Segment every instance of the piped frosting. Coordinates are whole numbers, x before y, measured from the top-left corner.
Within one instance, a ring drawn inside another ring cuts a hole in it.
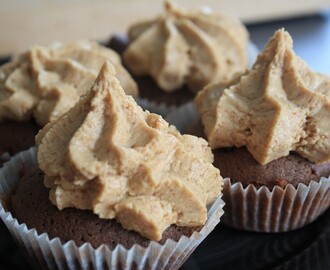
[[[295,151],[312,162],[321,163],[330,161],[330,77],[322,74],[312,72],[304,61],[299,58],[293,51],[293,42],[290,34],[281,28],[269,41],[264,50],[258,57],[252,69],[237,79],[229,88],[221,84],[210,85],[200,92],[196,99],[197,108],[201,115],[207,137],[212,148],[227,147],[240,147],[245,145],[252,155],[261,165],[289,154],[290,151]]]
[[[75,207],[81,209],[90,209],[101,218],[115,218],[124,228],[137,231],[144,236],[154,240],[160,240],[163,232],[169,225],[174,224],[181,226],[199,226],[204,224],[207,218],[207,204],[211,203],[220,194],[222,187],[222,179],[218,169],[212,166],[213,156],[207,142],[203,139],[188,135],[181,135],[174,127],[169,125],[161,116],[144,111],[138,106],[131,96],[126,95],[115,76],[115,71],[110,64],[106,62],[92,87],[73,108],[57,120],[46,125],[39,133],[36,138],[38,149],[38,164],[45,174],[45,184],[50,190],[50,199],[58,208]]]
[[[0,68],[0,121],[11,119],[17,121],[24,121],[29,119],[33,116],[39,125],[43,126],[47,123],[57,118],[71,107],[87,89],[91,86],[104,62],[108,60],[112,61],[117,71],[117,75],[121,83],[128,93],[136,97],[138,93],[136,84],[128,73],[121,64],[120,56],[113,51],[101,46],[94,42],[85,40],[66,43],[56,43],[49,47],[35,46],[24,52],[14,56],[12,61]]]
[[[196,92],[200,90],[209,83],[230,80],[235,73],[245,71],[247,64],[247,50],[248,33],[244,26],[235,18],[225,15],[216,14],[212,12],[196,11],[191,11],[185,10],[179,7],[172,1],[165,1],[165,14],[153,20],[135,24],[129,30],[130,45],[124,53],[124,60],[127,65],[135,75],[150,75],[158,84],[163,90],[169,92],[177,90],[186,84],[191,90]]]

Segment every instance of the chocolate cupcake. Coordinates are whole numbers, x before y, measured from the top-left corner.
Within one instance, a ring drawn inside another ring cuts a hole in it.
[[[329,127],[330,113],[330,78],[325,75],[312,72],[305,63],[292,51],[292,40],[289,34],[282,29],[276,32],[270,40],[252,68],[228,85],[222,83],[207,86],[198,95],[195,102],[204,127],[204,132],[215,156],[215,164],[221,171],[225,178],[224,197],[226,205],[223,223],[241,229],[266,232],[278,232],[296,229],[313,221],[330,206],[330,133]],[[192,105],[184,110],[184,118],[192,119],[186,113],[190,111],[195,116]],[[188,127],[187,122],[183,127]]]
[[[10,62],[0,67],[0,153],[6,153],[10,155],[34,145],[34,137],[42,126],[57,118],[75,104],[79,97],[94,81],[103,63],[107,60],[111,60],[115,65],[119,79],[129,95],[137,96],[137,86],[126,70],[121,65],[120,57],[113,51],[90,41],[76,41],[67,43],[56,43],[48,47],[35,46],[26,51],[13,56]]]
[[[93,267],[121,268],[130,267],[157,269],[177,269],[217,223],[222,213],[222,203],[219,197],[222,187],[222,179],[218,170],[212,164],[213,156],[205,140],[189,135],[182,135],[159,116],[142,110],[135,102],[131,96],[125,94],[115,76],[114,68],[106,62],[92,88],[82,96],[76,105],[63,115],[43,128],[36,137],[37,153],[32,149],[13,158],[0,172],[0,191],[11,198],[11,204],[6,210],[0,205],[0,215],[18,242],[38,265],[51,268],[59,265],[63,268],[78,267],[84,268]],[[27,214],[21,205],[32,207],[39,206]],[[44,185],[39,182],[44,179]]]
[[[248,59],[247,53],[248,41],[248,32],[241,22],[237,19],[227,15],[214,13],[208,9],[196,11],[185,10],[179,7],[172,1],[167,0],[164,5],[166,12],[155,19],[137,23],[128,30],[129,43],[123,54],[124,63],[136,78],[142,97],[151,103],[151,107],[157,109],[162,106],[168,109],[179,106],[193,99],[197,92],[209,83],[228,80],[237,73],[244,72],[247,67]]]

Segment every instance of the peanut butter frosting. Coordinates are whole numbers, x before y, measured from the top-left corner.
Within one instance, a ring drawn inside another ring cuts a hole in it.
[[[209,83],[224,80],[228,80],[237,72],[245,71],[247,64],[247,49],[248,33],[246,29],[240,21],[230,16],[217,14],[210,12],[185,10],[179,7],[172,1],[167,0],[165,3],[165,14],[153,20],[138,23],[134,25],[129,29],[128,33],[130,40],[130,45],[124,53],[124,60],[127,65],[135,75],[150,75],[164,91],[171,92],[177,90],[186,84],[191,90],[196,92],[200,90]]]
[[[117,76],[127,93],[136,96],[138,92],[136,84],[128,73],[121,64],[120,57],[116,52],[101,46],[94,42],[85,40],[66,43],[56,43],[49,47],[35,46],[26,51],[14,56],[12,61],[0,68],[0,121],[8,119],[19,121],[25,121],[29,119],[33,116],[39,125],[43,126],[47,123],[57,118],[75,104],[79,97],[91,86],[104,62],[108,60],[112,61],[117,71]]]
[[[294,151],[314,163],[330,162],[330,77],[322,74],[312,72],[304,61],[299,58],[293,51],[293,42],[289,33],[282,29],[277,31],[270,40],[252,68],[229,87],[225,88],[223,84],[217,84],[206,87],[196,98],[196,106],[201,115],[207,137],[212,148],[227,147],[240,147],[245,145],[254,158],[261,164],[265,164],[273,160],[289,155],[289,151]]]
[[[221,191],[223,182],[218,169],[212,166],[213,158],[211,150],[204,139],[189,135],[181,135],[174,127],[169,125],[161,116],[144,111],[138,106],[131,96],[125,94],[116,77],[114,69],[108,61],[104,65],[93,86],[79,101],[75,106],[57,120],[46,125],[36,137],[39,167],[45,172],[45,184],[50,190],[50,199],[58,208],[75,207],[81,209],[90,209],[102,219],[116,219],[126,229],[133,230],[150,239],[160,240],[163,232],[169,225],[174,224],[181,226],[202,226],[207,220],[207,205],[215,200]]]

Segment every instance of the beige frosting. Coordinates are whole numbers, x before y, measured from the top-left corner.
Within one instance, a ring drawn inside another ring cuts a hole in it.
[[[196,105],[201,115],[207,137],[212,148],[237,146],[238,147],[245,145],[250,152],[259,163],[264,164],[281,157],[288,155],[290,151],[296,151],[302,156],[316,163],[322,163],[330,160],[330,77],[312,72],[308,67],[306,63],[296,56],[292,49],[293,43],[289,34],[282,29],[276,32],[257,59],[252,69],[238,79],[237,83],[228,88],[224,89],[223,85],[213,85],[205,88],[196,98]]]
[[[161,116],[144,111],[136,104],[132,97],[125,94],[115,76],[114,68],[107,62],[103,67],[91,90],[86,93],[73,108],[57,120],[45,126],[38,134],[36,140],[38,148],[38,164],[45,173],[45,185],[50,188],[50,199],[60,209],[71,207],[82,209],[90,209],[101,218],[111,219],[115,218],[125,228],[136,231],[149,239],[160,240],[163,232],[171,223],[183,226],[198,226],[204,224],[207,218],[207,205],[216,199],[222,188],[222,179],[217,168],[212,166],[213,156],[207,142],[203,139],[188,135],[181,135],[174,127],[169,125]]]
[[[0,121],[10,119],[18,121],[25,121],[34,116],[38,124],[42,126],[51,121],[57,118],[75,104],[81,94],[92,85],[101,67],[106,60],[112,61],[117,71],[118,78],[129,95],[137,96],[137,88],[136,84],[128,73],[121,64],[120,58],[116,52],[101,46],[94,42],[90,41],[76,41],[63,44],[58,42],[49,47],[34,46],[27,51],[14,56],[12,61],[0,68]]]
[[[245,71],[247,64],[247,56],[246,49],[248,37],[247,31],[240,21],[227,15],[222,15],[209,12],[184,10],[178,7],[171,1],[165,1],[165,7],[166,13],[153,20],[139,23],[131,27],[128,34],[131,41],[130,45],[124,53],[124,61],[135,75],[151,75],[162,89],[169,92],[174,91],[187,84],[191,90],[196,92],[200,90],[209,83],[229,79],[237,72]]]

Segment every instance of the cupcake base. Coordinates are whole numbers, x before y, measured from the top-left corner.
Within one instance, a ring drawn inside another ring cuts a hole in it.
[[[300,228],[312,222],[329,208],[330,204],[330,179],[322,177],[319,182],[311,181],[309,185],[299,184],[297,188],[290,184],[283,188],[275,186],[271,192],[267,187],[258,188],[251,184],[244,188],[241,183],[232,183],[230,179],[226,178],[223,192],[224,201],[226,202],[225,213],[222,223],[234,228],[251,231],[262,232],[284,232]]]
[[[0,216],[6,225],[16,241],[30,260],[32,265],[50,269],[99,269],[103,268],[110,269],[178,269],[193,251],[214,228],[218,224],[223,213],[222,209],[224,204],[220,197],[208,208],[208,218],[206,224],[197,232],[196,230],[190,237],[182,236],[177,242],[170,239],[161,244],[152,240],[146,248],[136,244],[128,249],[119,244],[112,251],[105,243],[95,249],[89,242],[78,246],[72,240],[65,243],[58,237],[51,239],[47,233],[39,234],[35,228],[28,228],[26,224],[20,224],[16,218],[0,204]],[[6,196],[10,196],[13,192],[23,170],[28,167],[34,167],[36,164],[36,154],[34,149],[20,153],[4,165],[0,172],[0,193]]]
[[[288,156],[277,159],[265,165],[261,165],[254,160],[251,154],[247,151],[245,147],[240,148],[220,149],[213,150],[215,159],[213,164],[219,168],[222,175],[226,178],[223,192],[226,204],[224,217],[222,222],[230,226],[240,229],[262,232],[283,232],[296,229],[306,225],[312,222],[326,210],[330,205],[330,179],[328,178],[330,174],[330,163],[320,164],[315,164],[303,158],[297,154],[292,153]]]

